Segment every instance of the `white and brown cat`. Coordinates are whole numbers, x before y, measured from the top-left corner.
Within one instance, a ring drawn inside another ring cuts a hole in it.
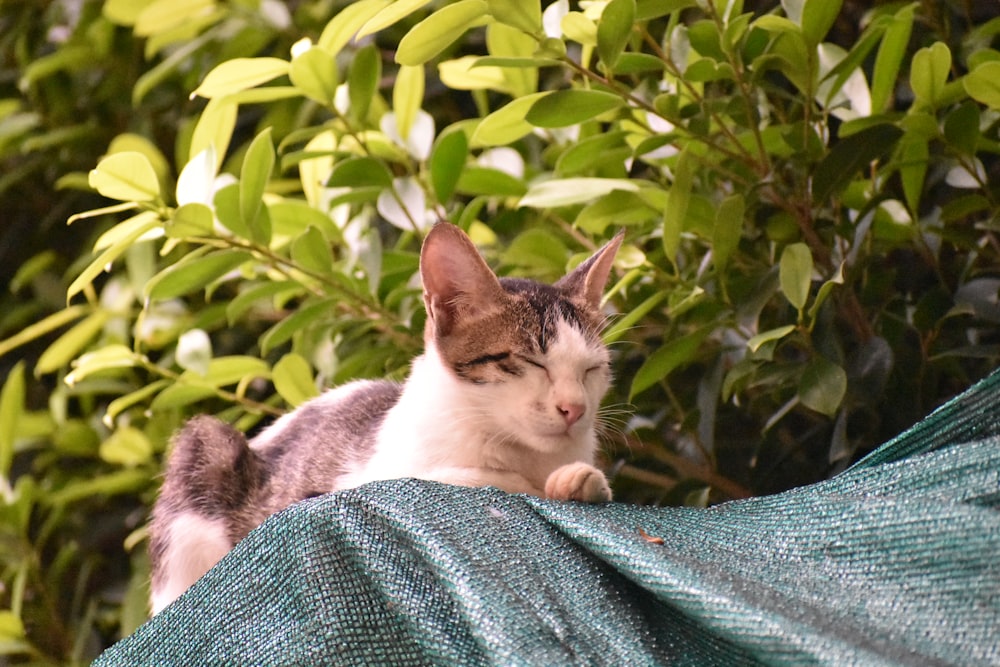
[[[420,266],[427,316],[424,353],[414,360],[409,378],[401,385],[387,381],[358,381],[330,390],[276,421],[248,443],[244,435],[211,416],[195,417],[175,436],[160,496],[154,508],[150,528],[153,614],[172,602],[268,516],[307,497],[381,480],[412,477],[466,486],[487,486],[554,499],[602,502],[612,497],[605,477],[593,464],[597,441],[595,430],[598,407],[610,384],[609,354],[600,337],[604,319],[599,305],[622,234],[552,286],[525,279],[497,278],[459,227],[443,223],[431,229],[422,247]]]

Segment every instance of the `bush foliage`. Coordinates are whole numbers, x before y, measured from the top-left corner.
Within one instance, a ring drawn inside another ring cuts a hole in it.
[[[0,602],[0,652],[37,662],[83,662],[144,619],[147,575],[143,528],[169,435],[193,413],[214,412],[248,431],[335,384],[363,377],[402,377],[420,346],[423,315],[416,273],[420,240],[430,226],[447,219],[465,228],[501,273],[552,280],[623,227],[627,235],[607,297],[617,382],[606,407],[606,459],[619,500],[697,504],[783,489],[835,473],[994,367],[1000,355],[995,181],[1000,125],[1000,18],[954,12],[947,3],[888,3],[866,10],[842,1],[624,0],[541,4],[530,0],[370,0],[287,4],[269,0],[109,0],[50,4],[44,13],[16,2],[2,25],[8,87],[0,104],[1,195],[19,237],[3,307],[0,355],[6,377],[0,397]],[[71,215],[69,230],[56,232],[52,220]]]

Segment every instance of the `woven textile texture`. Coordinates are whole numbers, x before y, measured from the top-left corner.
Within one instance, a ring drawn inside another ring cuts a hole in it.
[[[699,509],[574,504],[410,480],[378,483],[305,501],[268,520],[172,606],[104,653],[96,665],[675,665],[1000,665],[1000,375],[996,373],[836,478],[785,493]]]

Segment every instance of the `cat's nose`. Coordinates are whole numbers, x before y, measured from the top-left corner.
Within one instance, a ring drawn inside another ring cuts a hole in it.
[[[577,422],[583,415],[585,411],[585,407],[582,403],[566,402],[557,405],[557,409],[562,416],[565,422],[567,427],[571,426]]]

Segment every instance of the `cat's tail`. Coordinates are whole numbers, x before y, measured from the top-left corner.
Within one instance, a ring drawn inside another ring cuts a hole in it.
[[[160,495],[154,507],[150,527],[150,554],[152,570],[152,613],[157,613],[181,594],[226,554],[245,531],[237,523],[242,510],[264,481],[264,467],[242,433],[214,417],[200,416],[189,421],[173,440]]]

